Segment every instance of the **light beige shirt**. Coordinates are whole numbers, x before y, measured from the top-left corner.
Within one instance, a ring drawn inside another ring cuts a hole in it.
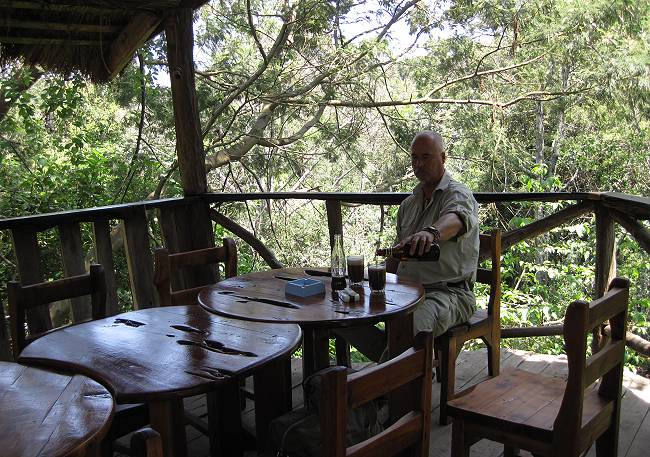
[[[446,171],[440,182],[434,191],[430,202],[424,207],[424,196],[421,183],[416,186],[412,194],[403,201],[398,210],[397,219],[397,242],[431,225],[443,215],[453,213],[459,216],[464,225],[464,233],[450,240],[440,242],[440,260],[435,262],[411,260],[400,262],[397,274],[409,279],[420,281],[427,290],[435,289],[448,282],[456,283],[464,280],[474,284],[479,252],[479,229],[477,203],[472,193],[467,187],[453,179]]]

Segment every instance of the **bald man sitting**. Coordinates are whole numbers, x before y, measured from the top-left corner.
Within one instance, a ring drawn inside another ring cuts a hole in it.
[[[421,282],[425,289],[425,299],[416,308],[413,314],[414,332],[431,331],[437,336],[443,333],[449,328],[468,320],[475,310],[476,302],[472,289],[474,284],[479,251],[479,227],[476,201],[468,188],[453,179],[445,169],[445,159],[444,143],[440,134],[432,131],[422,131],[415,136],[411,144],[411,164],[415,175],[420,182],[400,206],[397,215],[397,234],[396,243],[399,247],[410,243],[410,254],[427,252],[433,242],[440,245],[440,261],[427,261],[387,259],[387,271],[396,273],[400,277]],[[341,329],[336,331],[371,360],[379,361],[386,347],[385,333],[373,326],[359,328]]]

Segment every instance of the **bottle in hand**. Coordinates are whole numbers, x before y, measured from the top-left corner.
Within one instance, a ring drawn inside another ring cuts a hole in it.
[[[433,243],[428,251],[424,252],[421,256],[417,252],[411,256],[410,251],[410,244],[407,244],[401,247],[393,247],[382,249],[376,249],[376,256],[391,257],[401,260],[435,261],[438,261],[440,256],[440,248],[437,243]]]

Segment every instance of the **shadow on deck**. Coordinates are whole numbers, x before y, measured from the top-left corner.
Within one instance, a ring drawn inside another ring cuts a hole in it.
[[[621,407],[621,419],[619,437],[619,457],[645,457],[650,446],[650,380],[629,372],[624,373],[624,395]],[[516,367],[532,372],[553,376],[565,377],[567,373],[566,357],[536,354],[523,351],[509,350],[503,349],[501,355],[501,370]],[[458,358],[456,384],[458,388],[468,387],[482,380],[487,374],[485,349],[476,351],[463,351]],[[434,381],[432,391],[432,421],[429,457],[450,456],[451,426],[439,426],[437,422],[440,388],[440,384]],[[188,457],[209,457],[208,439],[192,427],[187,426]],[[472,447],[472,456],[491,457],[499,457],[503,455],[502,445],[484,440]],[[294,407],[302,405],[301,372],[300,359],[292,362],[293,402]],[[207,419],[205,396],[185,398],[185,408],[203,419]],[[254,414],[253,403],[249,401],[243,415],[243,420],[246,428],[253,429]],[[587,453],[587,457],[595,457],[595,447]],[[255,452],[249,452],[244,455],[250,457],[256,456]],[[531,456],[522,451],[521,456]]]

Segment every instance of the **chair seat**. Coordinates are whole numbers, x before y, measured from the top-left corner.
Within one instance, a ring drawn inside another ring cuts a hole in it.
[[[487,309],[477,309],[473,314],[467,321],[457,325],[449,328],[446,333],[448,333],[452,335],[456,335],[469,332],[478,328],[487,326],[489,323]]]
[[[554,422],[558,414],[566,388],[566,382],[558,378],[554,378],[517,369],[504,370],[499,376],[489,379],[463,392],[456,398],[448,402],[448,414],[453,417],[461,417],[469,423],[477,419],[480,423],[519,433],[523,433],[534,439],[551,442]],[[611,412],[612,402],[598,395],[597,389],[589,388],[585,391],[582,424],[585,425],[603,414],[603,409]]]

